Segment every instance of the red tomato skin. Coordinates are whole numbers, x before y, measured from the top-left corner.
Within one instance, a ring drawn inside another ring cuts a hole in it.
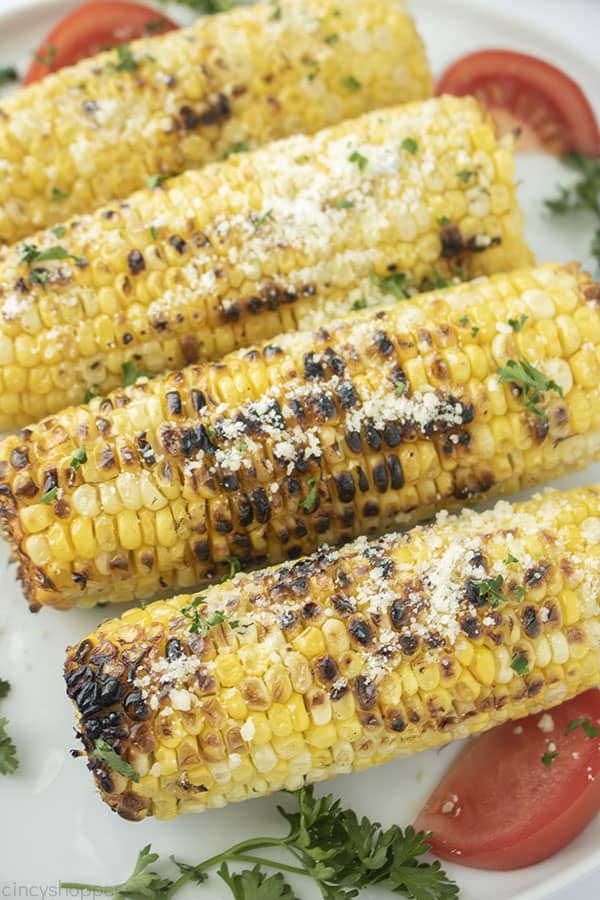
[[[548,858],[572,841],[594,818],[600,809],[600,737],[589,738],[581,726],[566,734],[568,725],[578,719],[588,717],[595,728],[600,721],[600,690],[593,689],[551,710],[554,728],[548,735],[538,727],[542,714],[507,723],[475,739],[466,746],[427,801],[415,823],[416,829],[432,833],[432,852],[441,859],[480,869],[511,870],[529,866]],[[548,769],[541,760],[553,743],[559,755]]]
[[[147,34],[147,25],[161,21],[161,25],[152,28],[152,35],[164,33],[179,26],[156,10],[137,3],[106,0],[92,0],[83,4],[65,17],[52,29],[39,47],[36,55],[46,59],[48,46],[56,49],[55,57],[50,67],[34,59],[23,80],[26,85],[42,79],[49,74],[107,48],[122,44]]]
[[[492,112],[495,106],[513,115],[513,128],[523,124],[537,132],[540,145],[546,145],[547,152],[555,153],[578,152],[588,156],[600,156],[600,132],[594,111],[579,85],[568,75],[549,63],[534,56],[505,50],[490,49],[476,52],[461,58],[444,71],[435,89],[437,94],[448,93],[458,96],[487,94]],[[540,124],[539,113],[543,107],[545,114]],[[545,133],[549,129],[550,137]]]

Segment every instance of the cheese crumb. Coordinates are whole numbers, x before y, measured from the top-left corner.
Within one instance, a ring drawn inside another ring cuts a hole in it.
[[[554,729],[554,721],[552,717],[549,713],[545,713],[540,719],[537,724],[538,729],[546,734],[551,733]]]

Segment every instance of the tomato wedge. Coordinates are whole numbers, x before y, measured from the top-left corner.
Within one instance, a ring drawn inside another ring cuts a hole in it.
[[[432,852],[442,859],[481,869],[510,870],[532,865],[552,855],[574,839],[600,810],[600,690],[593,689],[553,709],[546,715],[539,714],[517,722],[510,722],[485,734],[469,743],[433,792],[416,820],[415,828],[432,833]]]
[[[516,146],[520,152],[539,151],[555,155],[576,152],[589,156],[600,156],[600,133],[594,111],[580,87],[571,77],[552,65],[538,58],[520,53],[502,50],[484,50],[462,57],[445,71],[437,85],[437,94],[448,93],[458,96],[473,95],[486,105],[494,117],[501,135],[520,128],[521,134]]]
[[[105,2],[101,0],[94,0],[83,4],[61,20],[42,42],[23,81],[25,85],[40,80],[48,74],[75,63],[81,59],[145,35],[160,34],[178,27],[175,23],[155,10],[140,4],[127,2]]]

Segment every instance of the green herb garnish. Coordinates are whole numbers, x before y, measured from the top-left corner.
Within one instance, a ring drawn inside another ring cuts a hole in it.
[[[421,900],[456,900],[459,888],[449,879],[438,861],[429,862],[418,859],[429,850],[428,835],[417,832],[410,826],[403,830],[395,824],[385,830],[365,817],[358,818],[353,810],[344,808],[331,795],[315,798],[313,787],[306,787],[289,795],[296,805],[290,811],[278,806],[278,811],[290,828],[283,837],[254,837],[233,846],[224,852],[194,866],[172,859],[180,874],[171,881],[148,869],[159,860],[149,844],[139,854],[133,873],[125,883],[108,886],[61,882],[61,889],[97,892],[120,898],[170,898],[187,883],[203,884],[209,870],[219,867],[218,874],[228,886],[235,900],[297,900],[297,895],[285,880],[282,872],[312,879],[321,896],[327,900],[351,900],[361,892],[379,886],[394,894]],[[289,862],[283,863],[266,855],[270,848],[278,848],[291,854]],[[233,863],[253,864],[252,868],[232,875],[229,866]],[[274,869],[276,874],[268,875],[268,869]]]
[[[277,5],[269,17],[270,20],[275,21],[281,20],[282,16],[282,10],[281,6]]]
[[[352,303],[350,307],[351,311],[358,311],[363,309],[367,307],[367,301],[361,298],[356,300]]]
[[[473,325],[471,328],[470,333],[472,338],[475,338],[479,332],[479,330],[480,330],[478,326]]]
[[[255,230],[259,230],[262,226],[272,219],[272,209],[268,209],[267,212],[262,215],[254,222],[254,226]]]
[[[346,89],[352,93],[354,93],[361,89],[362,85],[353,75],[350,75],[344,79],[343,83]]]
[[[229,617],[221,610],[216,610],[207,618],[202,611],[207,602],[203,594],[193,598],[192,602],[181,609],[181,613],[192,622],[188,629],[190,633],[200,633],[203,637],[207,636],[211,628],[227,621],[232,629],[239,626],[239,622],[233,618]]]
[[[599,736],[600,732],[599,727],[592,725],[589,717],[579,717],[568,724],[566,731],[567,734],[580,727],[582,727],[587,737],[593,739]]]
[[[336,200],[334,205],[338,209],[349,209],[355,207],[355,202],[342,198],[340,199]]]
[[[497,576],[479,580],[472,580],[479,593],[480,598],[487,601],[491,607],[496,608],[500,602],[506,599],[502,592],[504,581],[502,574]]]
[[[339,35],[336,33],[331,33],[324,38],[325,42],[326,43],[331,45],[332,44],[336,43],[339,39]]]
[[[410,298],[411,295],[408,289],[410,285],[406,273],[402,272],[392,274],[379,279],[373,272],[369,272],[369,277],[372,283],[378,287],[384,293],[390,294],[400,300]]]
[[[123,376],[123,380],[124,386],[130,386],[134,384],[142,377],[150,377],[143,370],[138,367],[137,363],[133,360],[129,360],[121,365]]]
[[[523,652],[518,652],[513,656],[510,666],[521,677],[529,673],[529,662],[527,657]]]
[[[62,225],[58,225],[51,228],[52,234],[56,237],[60,239],[65,235],[66,231],[66,227]]]
[[[223,577],[222,582],[228,581],[233,578],[236,574],[240,572],[242,567],[239,558],[234,556],[230,556],[225,558],[229,565],[229,573]]]
[[[14,773],[18,767],[18,762],[16,754],[16,747],[6,730],[9,721],[5,718],[0,718],[0,774],[5,775]],[[10,691],[10,683],[6,680],[0,678],[0,699],[4,699]]]
[[[518,558],[514,557],[510,552],[505,559],[503,561],[505,565],[513,564],[518,562]]]
[[[543,755],[541,759],[542,763],[546,768],[550,769],[554,760],[558,758],[560,754],[557,752],[550,752],[546,751]]]
[[[464,315],[458,320],[460,324],[465,325],[469,324],[469,317],[468,315]]]
[[[469,182],[471,178],[477,174],[474,170],[462,170],[456,173],[457,175],[465,184]]]
[[[146,187],[149,189],[153,189],[161,185],[168,180],[176,176],[181,173],[176,172],[172,172],[167,174],[159,173],[151,175],[146,178]]]
[[[412,155],[416,154],[418,148],[418,144],[416,140],[411,137],[406,137],[402,142],[401,146],[404,150]]]
[[[355,150],[349,157],[349,161],[357,164],[360,172],[363,173],[368,166],[368,159],[359,152]]]
[[[245,142],[239,141],[233,143],[229,149],[229,150],[225,152],[223,157],[226,161],[230,156],[237,154],[248,152],[250,150],[250,146]]]
[[[96,397],[101,396],[100,386],[95,383],[88,386],[85,391],[83,403],[88,404],[92,399]]]
[[[316,503],[318,490],[318,480],[313,477],[307,480],[307,486],[309,487],[309,491],[303,503],[304,511],[308,513],[313,511]]]
[[[88,457],[85,448],[81,447],[75,450],[71,458],[70,463],[70,467],[74,470],[72,471],[77,471],[83,464],[87,462]]]
[[[496,369],[501,383],[511,383],[517,385],[521,392],[521,398],[525,408],[533,414],[541,418],[546,418],[545,410],[539,406],[542,393],[554,390],[561,398],[564,396],[562,388],[554,381],[546,377],[543,372],[536,368],[524,359],[518,361],[509,360],[503,368]]]
[[[94,751],[94,755],[99,761],[103,762],[117,773],[132,779],[135,783],[139,782],[139,776],[128,762],[121,757],[108,742],[102,739],[98,739],[95,743]]]
[[[68,193],[61,191],[58,187],[54,186],[51,191],[51,202],[59,202],[68,199],[70,195]]]
[[[56,486],[46,492],[41,496],[40,501],[41,503],[48,504],[58,499],[58,487]]]
[[[69,253],[67,249],[59,245],[52,246],[41,251],[34,243],[25,243],[22,247],[19,264],[26,264],[30,269],[34,263],[45,261],[71,259],[79,266],[85,266],[86,262],[85,258]]]
[[[158,236],[158,232],[156,227],[152,224],[149,229],[150,234],[153,240],[156,241]]]
[[[396,397],[400,397],[404,396],[407,390],[407,382],[400,381],[395,384],[395,388],[394,392]]]
[[[449,224],[450,224],[450,220],[446,215],[439,217],[436,219],[438,226],[443,227]]]
[[[17,82],[19,77],[17,70],[14,66],[8,66],[6,67],[0,67],[0,87],[4,86],[11,83]]]
[[[527,314],[522,314],[518,319],[512,318],[508,318],[508,324],[510,325],[514,332],[518,333],[522,330],[528,318]]]
[[[115,47],[118,59],[118,63],[115,67],[115,71],[120,72],[133,72],[137,70],[139,63],[134,57],[128,44],[123,44]]]
[[[597,223],[590,249],[600,268],[600,158],[594,159],[585,157],[579,154],[573,153],[563,157],[562,161],[565,166],[578,174],[578,179],[570,187],[559,187],[559,193],[557,197],[545,201],[545,205],[553,214],[560,215],[585,211],[591,212],[597,219]]]

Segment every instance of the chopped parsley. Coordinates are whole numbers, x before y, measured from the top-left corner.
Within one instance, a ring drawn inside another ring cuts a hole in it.
[[[540,418],[546,418],[545,410],[538,405],[541,401],[543,392],[555,391],[561,398],[564,396],[562,388],[553,380],[546,377],[543,372],[536,368],[525,359],[520,359],[519,361],[509,360],[503,368],[496,369],[501,383],[513,383],[520,389],[522,402],[527,410]]]
[[[38,284],[42,287],[43,291],[46,292],[49,278],[49,271],[43,268],[37,268],[32,271],[28,277],[28,283],[33,285]]]
[[[395,384],[395,396],[400,397],[404,396],[407,390],[407,386],[406,382],[400,381]]]
[[[76,265],[81,267],[87,264],[85,258],[69,253],[67,249],[59,245],[55,245],[42,250],[32,243],[23,243],[19,264],[26,264],[30,269],[34,263],[53,260],[63,260],[70,259],[74,261]]]
[[[359,152],[355,150],[349,157],[349,162],[356,163],[361,173],[365,171],[368,166],[368,159]]]
[[[16,754],[16,747],[6,730],[9,721],[5,718],[0,718],[0,774],[5,775],[14,773],[18,767],[18,760]],[[6,680],[0,678],[0,699],[4,699],[10,691],[10,683]]]
[[[498,607],[500,602],[506,599],[502,591],[504,583],[503,575],[499,574],[498,576],[479,580],[472,580],[472,584],[478,589],[480,599],[487,601],[492,608]]]
[[[442,227],[446,226],[450,224],[450,220],[446,215],[439,217],[436,219],[438,226]]]
[[[47,46],[34,54],[34,61],[48,69],[51,69],[56,59],[56,47],[49,43]]]
[[[123,380],[124,386],[130,386],[136,383],[139,378],[144,377],[148,377],[144,371],[138,367],[137,363],[133,360],[129,360],[121,365],[123,376]]]
[[[510,665],[513,670],[521,677],[529,673],[529,662],[527,656],[521,652],[517,652],[513,657]]]
[[[367,307],[367,301],[362,298],[356,300],[352,303],[350,307],[351,311],[358,311],[363,309]]]
[[[181,613],[192,622],[188,629],[190,633],[200,633],[203,637],[207,636],[211,628],[227,621],[232,629],[239,627],[239,622],[233,618],[229,617],[221,610],[216,610],[207,618],[202,611],[207,602],[203,595],[199,595],[192,600],[190,604],[182,608]]]
[[[416,140],[411,137],[406,137],[402,142],[401,147],[407,152],[412,155],[416,154],[418,148],[418,144]]]
[[[63,238],[66,232],[66,229],[64,225],[58,225],[51,228],[52,234],[57,238]]]
[[[87,462],[88,457],[85,448],[81,447],[75,450],[71,458],[70,463],[70,467],[74,470],[72,471],[77,471],[83,464]]]
[[[470,179],[476,175],[476,172],[473,170],[465,170],[460,171],[456,173],[459,178],[466,184],[470,181]]]
[[[259,230],[262,226],[272,219],[272,209],[268,209],[267,212],[262,215],[254,222],[254,226],[255,230]]]
[[[344,198],[342,198],[335,201],[335,207],[338,209],[348,209],[356,207],[354,202]]]
[[[269,17],[270,20],[275,21],[281,20],[282,16],[282,10],[281,6],[277,5]]]
[[[231,156],[237,154],[248,152],[251,149],[248,143],[242,141],[238,141],[233,143],[230,147],[224,154],[223,158],[226,160]]]
[[[304,164],[309,161],[309,157],[307,154],[303,154],[295,158],[295,163],[300,165]]]
[[[133,72],[137,70],[139,64],[131,52],[130,46],[127,44],[123,44],[115,47],[118,59],[118,63],[115,67],[115,71],[120,72]]]
[[[546,751],[541,758],[541,760],[544,766],[549,769],[551,768],[553,761],[559,757],[559,752],[552,752]]]
[[[40,499],[40,503],[48,504],[58,499],[58,487],[56,486],[44,493]]]
[[[596,726],[592,725],[589,717],[580,717],[567,724],[566,733],[568,734],[580,727],[582,727],[587,737],[591,739],[594,739],[598,737],[600,733],[600,729]]]
[[[571,213],[590,212],[597,220],[595,229],[590,249],[600,269],[600,159],[587,158],[579,154],[573,153],[565,156],[562,160],[563,164],[577,174],[578,178],[568,187],[560,187],[558,196],[545,201],[546,206],[554,215],[563,215]]]
[[[167,174],[159,173],[151,175],[146,178],[146,187],[149,189],[153,189],[161,185],[168,180],[176,176],[181,173],[176,172],[172,172]]]
[[[312,477],[307,480],[307,485],[309,489],[308,493],[303,503],[303,508],[305,512],[309,513],[314,510],[317,499],[318,487],[318,482],[316,478]]]
[[[411,295],[409,291],[410,284],[406,273],[402,272],[391,274],[380,279],[371,271],[369,274],[370,281],[379,288],[383,292],[391,295],[400,300],[404,299],[408,299]]]
[[[360,81],[356,79],[353,75],[350,75],[344,79],[343,83],[346,89],[351,93],[355,93],[361,89],[362,85]]]
[[[85,404],[89,403],[92,399],[96,397],[101,396],[100,386],[96,383],[95,383],[88,386],[85,391],[84,396],[84,402]]]
[[[473,325],[471,328],[470,333],[472,338],[475,338],[479,332],[479,330],[480,330],[478,326]]]
[[[503,559],[504,564],[508,565],[513,564],[518,562],[518,559],[511,554],[510,552],[504,560]]]
[[[339,35],[336,33],[331,33],[324,38],[325,42],[326,43],[331,45],[332,44],[336,43],[339,39]]]
[[[51,192],[51,202],[59,202],[68,199],[70,195],[67,193],[62,191],[57,187],[53,185]]]
[[[135,783],[139,782],[139,776],[128,762],[121,757],[108,742],[102,739],[96,739],[93,753],[96,759],[104,763],[117,773],[132,779]]]
[[[469,317],[468,315],[464,315],[458,320],[460,324],[465,325],[469,324]]]
[[[149,229],[150,234],[153,240],[156,241],[158,236],[158,232],[156,226],[152,225],[151,225]]]
[[[508,324],[510,325],[514,332],[518,333],[522,330],[528,318],[527,314],[522,314],[518,319],[514,318],[508,318]]]
[[[379,884],[395,895],[430,900],[457,900],[459,889],[448,877],[438,861],[429,862],[419,859],[429,850],[428,835],[408,827],[403,830],[395,824],[384,831],[380,825],[345,808],[331,795],[315,797],[313,786],[308,786],[289,794],[286,802],[294,804],[291,809],[276,807],[287,824],[287,833],[277,836],[254,836],[204,861],[192,865],[170,858],[179,872],[170,879],[148,868],[160,860],[148,844],[139,854],[133,872],[126,882],[107,886],[62,882],[59,888],[122,898],[172,898],[184,885],[201,884],[207,880],[209,871],[216,869],[236,900],[296,900],[299,896],[285,880],[285,873],[290,872],[313,883],[319,896],[333,900],[348,900],[373,885]],[[269,847],[288,852],[286,863],[280,866],[269,854]],[[239,863],[253,866],[233,873],[228,865]],[[271,868],[284,870],[270,874]]]
[[[0,67],[0,87],[4,86],[11,83],[17,82],[19,77],[17,70],[14,66],[8,66],[6,67]]]
[[[236,556],[230,556],[226,557],[226,561],[229,565],[229,572],[222,580],[222,582],[228,581],[241,571],[241,562]]]
[[[154,34],[160,31],[164,27],[168,26],[168,22],[163,18],[159,18],[155,20],[147,23],[144,27],[144,32],[147,34]]]

